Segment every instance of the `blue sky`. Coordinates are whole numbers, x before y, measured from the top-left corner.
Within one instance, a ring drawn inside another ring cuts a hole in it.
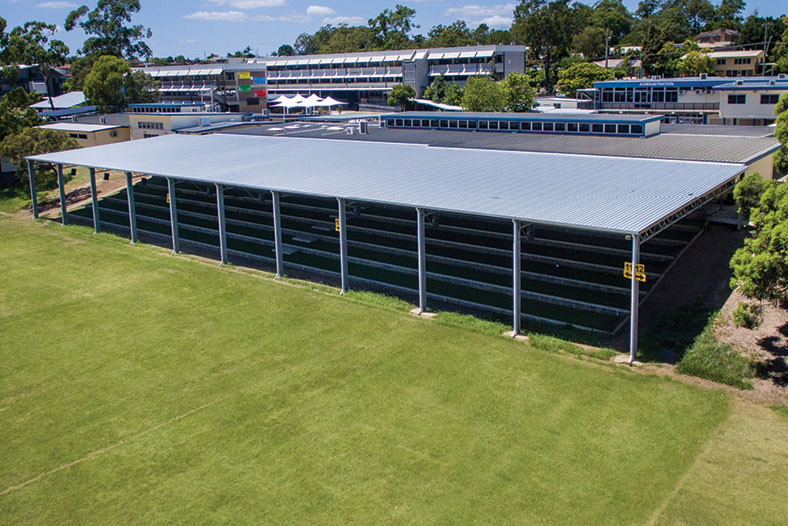
[[[325,23],[362,24],[385,8],[401,3],[416,9],[416,21],[421,27],[415,31],[425,33],[435,24],[447,24],[461,18],[473,27],[482,21],[493,27],[509,27],[515,1],[487,0],[208,0],[142,0],[142,10],[134,20],[151,28],[154,36],[148,41],[156,56],[179,55],[195,57],[214,52],[222,55],[249,46],[260,54],[267,54],[283,43],[292,43],[296,36],[303,32],[312,32]],[[32,19],[62,25],[69,11],[84,1],[0,0],[0,14],[12,27]],[[747,3],[747,14],[757,9],[762,16],[770,15],[775,16],[788,11],[784,0],[760,0]],[[62,31],[56,38],[64,40],[75,52],[85,36],[76,31],[68,33]],[[637,6],[637,0],[623,0],[631,10]],[[89,0],[88,5],[92,8],[96,3]]]

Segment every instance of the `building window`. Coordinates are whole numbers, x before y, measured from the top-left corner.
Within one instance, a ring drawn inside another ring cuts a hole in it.
[[[478,125],[479,129],[488,129],[488,122],[486,121],[478,121]]]
[[[762,94],[760,98],[760,103],[763,104],[768,104],[772,105],[777,104],[777,103],[779,99],[779,95],[777,94]]]
[[[470,129],[474,129],[474,131],[477,127],[477,121],[470,120],[472,121],[468,121],[468,128]]]
[[[590,127],[589,124],[585,123],[580,123],[579,126],[579,131],[582,133],[587,133],[590,131]]]
[[[542,123],[540,122],[533,122],[532,125],[532,130],[535,131],[542,131]]]
[[[602,133],[603,131],[603,125],[601,124],[593,124],[592,127],[592,131],[595,133]]]
[[[436,128],[439,127],[439,121],[437,120],[431,119],[430,122],[430,127]]]
[[[567,128],[568,132],[574,133],[578,132],[578,124],[576,123],[568,123]]]
[[[629,134],[629,127],[630,126],[626,125],[619,124],[617,127],[617,133],[622,134]]]
[[[746,64],[750,64],[751,62],[751,58],[735,58],[734,60],[734,64],[739,65]]]
[[[716,60],[716,64],[719,65],[725,65],[727,61],[723,58],[719,58],[717,59]]]
[[[528,131],[532,130],[531,129],[531,123],[529,122],[523,121],[525,122],[521,122],[521,130]]]
[[[604,132],[607,133],[616,133],[616,125],[614,124],[605,124],[604,127]]]
[[[738,94],[734,95],[728,95],[728,104],[746,104],[746,95],[742,94]]]
[[[387,119],[387,124],[389,127],[393,127],[395,126],[395,122],[394,119]]]
[[[117,131],[114,130],[110,132],[110,136],[113,137],[113,138],[118,136],[118,135]]]
[[[163,124],[162,122],[157,122],[139,121],[138,124],[138,128],[143,129],[153,129],[162,130],[164,129]]]
[[[561,122],[556,122],[555,125],[555,131],[560,132],[564,132],[565,130],[565,123]]]
[[[494,130],[499,130],[498,121],[490,121],[489,124],[489,129]]]
[[[144,133],[143,136],[143,138],[149,138],[156,137],[159,135],[157,134]]]
[[[543,130],[546,131],[553,131],[554,127],[552,122],[547,122],[543,124]]]
[[[225,80],[231,81],[235,79],[234,73],[232,72],[226,72],[225,75]]]
[[[642,125],[631,125],[630,129],[630,133],[639,135],[643,133],[643,130]]]

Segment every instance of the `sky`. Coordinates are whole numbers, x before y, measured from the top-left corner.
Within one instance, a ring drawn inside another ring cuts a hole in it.
[[[284,43],[292,44],[299,33],[313,32],[324,24],[363,24],[386,8],[393,8],[398,2],[416,10],[416,23],[421,26],[413,32],[426,34],[433,25],[449,24],[458,19],[465,20],[472,28],[482,22],[493,28],[506,28],[510,25],[515,1],[487,0],[387,0],[141,0],[142,8],[132,22],[152,28],[153,36],[148,42],[155,56],[171,56],[204,57],[211,53],[223,55],[249,46],[260,55],[267,55]],[[0,14],[11,28],[30,20],[38,20],[62,26],[68,13],[83,2],[76,0],[50,1],[40,0],[0,0]],[[784,0],[758,0],[747,3],[746,15],[756,10],[763,16],[776,16],[788,11]],[[61,30],[54,38],[63,40],[75,54],[85,36],[78,30],[67,32]],[[638,0],[623,0],[631,11],[637,7]],[[88,1],[87,5],[93,9],[96,1]]]

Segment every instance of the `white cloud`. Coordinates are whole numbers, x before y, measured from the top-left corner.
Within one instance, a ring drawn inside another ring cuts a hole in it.
[[[185,15],[184,16],[185,18],[195,20],[218,21],[242,22],[250,20],[250,18],[247,14],[240,11],[227,11],[223,12],[215,11],[197,11],[197,12]]]
[[[334,17],[329,17],[323,18],[322,23],[335,25],[346,24],[350,26],[364,24],[367,22],[367,19],[359,16],[336,16]]]
[[[334,10],[329,7],[316,5],[309,5],[306,10],[306,14],[309,16],[325,16],[332,15],[336,13]]]
[[[483,5],[469,4],[447,9],[444,13],[444,15],[459,19],[465,20],[468,24],[472,26],[484,23],[491,27],[498,28],[507,28],[511,25],[513,18],[513,13],[515,6],[513,3],[503,3],[505,4]]]
[[[55,9],[59,9],[74,8],[78,7],[78,4],[72,2],[64,1],[50,1],[46,2],[40,2],[34,6],[38,8]]]
[[[187,39],[185,40],[180,40],[179,43],[182,44],[195,44],[197,40],[193,39]]]
[[[213,3],[219,5],[228,5],[231,7],[238,9],[255,9],[260,8],[281,6],[286,5],[286,0],[209,0]]]

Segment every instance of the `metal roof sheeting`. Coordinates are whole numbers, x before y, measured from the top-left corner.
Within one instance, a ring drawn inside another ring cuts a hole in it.
[[[273,137],[255,137],[217,134],[202,136],[173,135],[29,157],[37,161],[137,172],[226,185],[422,208],[621,233],[640,232],[736,177],[744,169],[743,165],[588,156],[426,147],[422,145]]]

